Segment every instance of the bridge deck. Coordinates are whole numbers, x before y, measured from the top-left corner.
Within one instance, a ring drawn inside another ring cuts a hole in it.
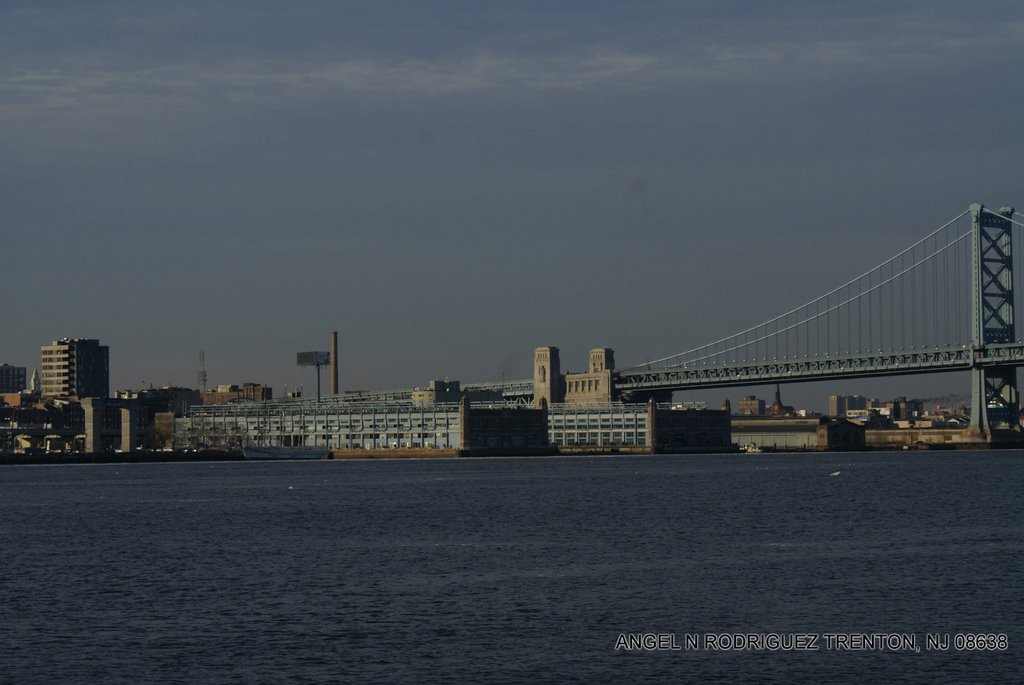
[[[630,369],[619,373],[616,383],[618,391],[657,390],[677,390],[810,381],[945,372],[970,369],[974,365],[985,367],[1024,365],[1024,343],[993,344],[977,350],[967,346],[884,352],[844,357],[832,357],[740,363],[732,365]]]

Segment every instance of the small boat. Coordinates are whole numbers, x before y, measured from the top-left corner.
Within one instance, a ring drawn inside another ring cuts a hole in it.
[[[330,448],[326,446],[309,446],[287,447],[261,446],[250,446],[242,449],[246,460],[296,460],[303,459],[307,460],[324,459],[329,455]]]
[[[752,442],[744,445],[741,450],[746,453],[761,453],[762,449],[754,443]]]

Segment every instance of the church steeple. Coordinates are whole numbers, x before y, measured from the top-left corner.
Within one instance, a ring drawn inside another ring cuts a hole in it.
[[[783,405],[781,399],[780,385],[777,383],[776,385],[774,402],[773,402],[770,413],[775,416],[781,416],[787,414],[788,408]]]

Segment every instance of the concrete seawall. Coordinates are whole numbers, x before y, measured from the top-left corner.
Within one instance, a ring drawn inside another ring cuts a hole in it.
[[[734,445],[727,448],[698,447],[687,450],[645,447],[558,447],[506,449],[502,448],[455,449],[418,448],[346,449],[331,451],[323,460],[394,459],[439,459],[489,457],[619,455],[736,453],[740,450]],[[1024,434],[1016,431],[980,431],[969,429],[866,429],[866,450],[897,451],[913,449],[974,450],[1005,449],[1024,449]],[[244,455],[238,450],[194,450],[79,453],[52,453],[38,454],[0,453],[0,465],[63,464],[113,464],[230,461],[244,461]],[[816,451],[778,448],[767,447],[765,451]]]
[[[409,459],[491,457],[516,456],[550,456],[559,454],[557,448],[516,448],[512,449],[498,448],[456,449],[416,448],[351,449],[333,450],[325,459],[334,460],[357,459]]]
[[[369,459],[416,459],[439,458],[453,458],[459,456],[459,450],[453,449],[428,449],[406,448],[394,448],[390,449],[354,449],[332,450],[325,459],[330,460]]]
[[[0,465],[63,464],[113,464],[185,462],[238,461],[245,459],[240,451],[228,450],[202,450],[198,451],[155,451],[72,453],[55,452],[40,454],[0,453]]]

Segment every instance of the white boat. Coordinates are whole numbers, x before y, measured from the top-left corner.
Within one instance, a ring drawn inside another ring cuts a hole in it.
[[[250,446],[242,449],[246,460],[270,460],[321,459],[326,458],[330,451],[329,447],[321,446],[277,447],[271,446]]]
[[[741,450],[746,453],[761,453],[763,450],[758,446],[752,442],[744,445]]]

